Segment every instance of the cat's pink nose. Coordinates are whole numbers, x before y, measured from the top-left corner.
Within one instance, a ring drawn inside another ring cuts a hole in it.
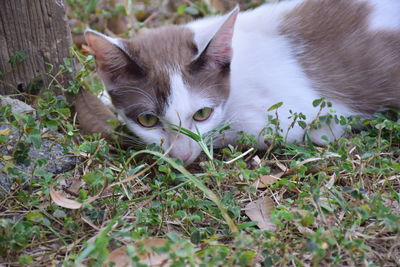
[[[191,153],[189,152],[172,152],[170,153],[171,157],[178,158],[182,160],[184,162],[188,161],[191,156]]]

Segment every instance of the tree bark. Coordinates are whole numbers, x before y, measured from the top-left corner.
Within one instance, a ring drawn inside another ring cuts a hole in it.
[[[69,48],[72,43],[70,31],[66,14],[66,8],[63,0],[0,0],[0,95],[26,93],[35,93],[39,90],[48,88],[50,84],[65,87],[71,78],[69,73],[58,74],[59,70],[59,65],[63,63],[63,59],[69,57]],[[48,74],[51,69],[50,75]]]

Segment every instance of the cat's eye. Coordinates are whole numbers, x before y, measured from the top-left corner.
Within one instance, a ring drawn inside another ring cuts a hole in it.
[[[193,115],[193,119],[197,121],[203,121],[209,118],[211,114],[213,111],[213,109],[208,107],[206,107],[199,110]]]
[[[158,124],[159,120],[157,116],[150,114],[141,114],[143,115],[139,115],[137,118],[138,123],[142,125],[143,127],[147,127],[148,128],[153,127]]]

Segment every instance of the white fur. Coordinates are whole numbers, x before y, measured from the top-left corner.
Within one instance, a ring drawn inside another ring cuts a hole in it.
[[[400,26],[400,0],[362,0],[368,2],[372,5],[373,10],[372,14],[370,18],[370,30],[394,29],[398,29]]]
[[[224,135],[224,144],[233,142],[237,137],[236,132],[244,131],[257,137],[259,147],[265,148],[263,131],[268,125],[267,117],[269,114],[275,116],[275,111],[267,112],[268,108],[279,102],[284,102],[283,106],[277,111],[283,136],[289,130],[287,141],[292,142],[302,142],[305,131],[296,124],[292,129],[288,129],[293,120],[289,118],[289,110],[296,112],[302,112],[307,118],[307,122],[314,120],[319,109],[312,106],[312,102],[320,97],[312,87],[311,82],[305,74],[293,54],[293,49],[288,40],[278,34],[278,27],[285,13],[291,10],[302,1],[289,1],[282,3],[265,5],[257,9],[241,13],[237,20],[233,40],[233,58],[231,66],[231,93],[226,105],[225,116],[226,120],[234,122],[230,131]],[[314,132],[310,135],[314,142],[320,144],[324,142],[320,138],[325,135],[331,140],[335,137],[339,137],[343,131],[342,127],[336,126],[331,129],[324,128]],[[221,24],[218,17],[197,21],[188,25],[195,33],[201,36],[204,28],[209,28],[211,23]],[[340,104],[333,104],[338,115],[348,116],[353,114],[351,110]],[[329,110],[325,110],[321,115],[327,114]]]

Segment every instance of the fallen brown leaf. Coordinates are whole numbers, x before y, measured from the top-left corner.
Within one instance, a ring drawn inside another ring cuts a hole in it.
[[[265,175],[261,176],[253,185],[254,186],[258,188],[258,189],[262,189],[267,187],[267,185],[272,184],[276,181],[280,179],[284,173],[285,172],[278,172],[280,173]]]
[[[9,136],[11,132],[12,131],[8,128],[4,128],[6,129],[1,129],[0,131],[0,135],[7,136]]]
[[[288,169],[286,166],[278,161],[275,162],[275,163],[277,167],[278,167],[284,172],[286,172]]]
[[[297,172],[299,168],[300,167],[308,163],[323,160],[323,158],[309,158],[298,163],[295,167],[288,169],[285,167],[287,169],[280,173],[280,177],[279,178],[285,177],[293,174]],[[314,173],[319,171],[320,169],[324,168],[328,165],[324,164],[323,164],[321,168],[313,168],[309,170],[310,173]],[[284,165],[280,166],[279,163],[278,166],[283,167],[280,169],[283,169]]]
[[[252,221],[258,222],[258,227],[261,229],[269,230],[274,231],[276,228],[275,224],[273,224],[270,220],[271,215],[271,211],[275,206],[273,201],[270,197],[266,196],[264,196],[264,197],[254,201],[246,205],[245,209],[244,209],[246,214],[250,219]]]
[[[80,203],[74,200],[69,199],[63,195],[59,192],[51,188],[50,191],[50,195],[53,201],[59,206],[69,209],[78,209],[82,207],[82,203]]]
[[[317,157],[313,158],[309,158],[298,163],[297,166],[298,167],[302,166],[308,163],[317,161],[322,160],[323,160],[323,158]]]
[[[81,187],[84,183],[82,179],[78,179],[74,178],[73,177],[71,185],[68,187],[68,191],[67,189],[66,192],[72,195],[77,197],[79,196],[79,192],[81,188]]]
[[[158,266],[159,267],[167,267],[171,265],[171,263],[168,258],[168,254],[157,254],[152,250],[153,246],[158,248],[164,246],[168,240],[163,238],[152,238],[135,243],[130,245],[137,248],[140,246],[144,246],[146,252],[139,255],[140,259],[140,263],[152,267]],[[108,266],[112,262],[114,267],[127,267],[134,266],[130,258],[127,254],[126,250],[127,246],[125,246],[114,250],[110,253],[107,261],[104,266]]]

